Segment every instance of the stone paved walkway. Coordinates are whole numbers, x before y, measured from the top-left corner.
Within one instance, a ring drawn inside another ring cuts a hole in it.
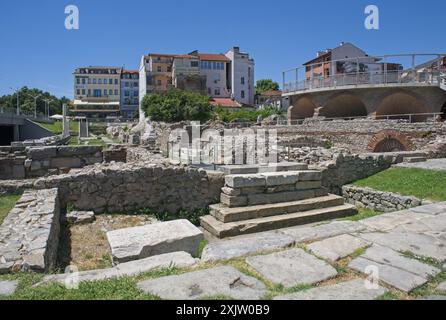
[[[402,163],[395,165],[396,167],[411,168],[415,168],[433,170],[437,170],[446,171],[446,159],[430,159],[425,162],[413,163]]]
[[[295,287],[296,292],[283,295],[276,295],[275,299],[293,300],[318,299],[350,300],[359,299],[376,299],[389,292],[399,292],[403,295],[411,292],[415,289],[434,280],[440,273],[444,274],[444,264],[446,260],[446,202],[428,205],[398,212],[385,214],[357,222],[349,221],[336,221],[324,224],[291,228],[212,242],[204,250],[202,260],[207,261],[218,261],[240,257],[260,279],[273,285],[279,285],[292,291]],[[204,295],[227,295],[237,298],[255,298],[267,293],[265,289],[252,278],[238,275],[234,270],[220,270],[220,268],[142,282],[138,286],[145,291],[157,294],[164,298],[198,298]],[[346,271],[353,275],[353,279],[342,279],[335,268],[336,260],[347,259]],[[444,284],[437,284],[436,294],[444,294]],[[301,285],[315,286],[307,290],[298,290]],[[241,286],[243,294],[233,289]],[[247,283],[254,289],[246,291]],[[374,277],[370,278],[371,271]]]

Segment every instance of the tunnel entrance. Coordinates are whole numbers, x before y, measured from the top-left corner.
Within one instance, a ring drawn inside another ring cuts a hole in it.
[[[10,146],[11,144],[14,140],[14,127],[12,126],[0,126],[0,146]]]
[[[375,153],[391,152],[404,151],[409,151],[413,150],[413,146],[409,137],[402,133],[398,131],[394,130],[383,130],[373,136],[368,146],[368,150]]]

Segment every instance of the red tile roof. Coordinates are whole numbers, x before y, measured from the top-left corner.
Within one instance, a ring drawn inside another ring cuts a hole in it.
[[[264,92],[260,95],[263,96],[280,96],[282,95],[282,91],[278,90],[269,90]]]
[[[123,70],[123,72],[121,73],[126,74],[139,74],[139,71],[137,70]]]
[[[199,56],[200,60],[211,61],[215,61],[230,62],[230,59],[228,58],[223,54],[214,54],[202,53],[198,53],[198,58]]]
[[[211,104],[215,106],[219,106],[229,108],[241,108],[241,104],[240,104],[236,101],[229,98],[212,98],[210,101]]]

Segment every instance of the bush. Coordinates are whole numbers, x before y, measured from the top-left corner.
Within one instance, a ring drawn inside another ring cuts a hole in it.
[[[202,95],[198,93],[178,90],[171,90],[164,93],[149,94],[144,97],[141,105],[146,115],[152,120],[172,123],[186,120],[206,122],[208,120],[212,118],[212,107],[207,96]]]
[[[275,115],[282,115],[282,111],[272,106],[268,106],[261,110],[252,110],[254,109],[243,108],[237,111],[231,111],[227,109],[218,106],[215,110],[216,115],[221,121],[226,122],[231,122],[238,119],[250,122],[256,122],[259,116],[260,116],[264,119],[270,116]]]

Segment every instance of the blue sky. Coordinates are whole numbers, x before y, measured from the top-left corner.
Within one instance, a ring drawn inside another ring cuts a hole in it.
[[[311,1],[283,0],[269,1],[239,0],[211,1],[207,0],[187,1],[172,0],[168,1],[134,0],[118,1],[96,0],[39,0],[1,0],[0,7],[0,95],[12,92],[9,87],[27,86],[40,88],[58,95],[72,97],[73,78],[72,73],[76,67],[87,65],[113,65],[137,69],[141,55],[149,52],[186,53],[197,49],[203,52],[224,52],[236,44],[244,51],[248,51],[256,61],[256,79],[271,78],[281,82],[281,71],[297,66],[314,57],[317,50],[334,47],[342,41],[351,42],[373,55],[410,52],[446,52],[446,34],[444,30],[444,15],[446,4],[444,0],[409,1],[405,0],[327,0]],[[380,31],[371,31],[364,29],[364,9],[369,4],[376,4],[380,10]],[[67,31],[64,26],[65,17],[64,8],[70,4],[78,5],[80,12],[80,31]]]

